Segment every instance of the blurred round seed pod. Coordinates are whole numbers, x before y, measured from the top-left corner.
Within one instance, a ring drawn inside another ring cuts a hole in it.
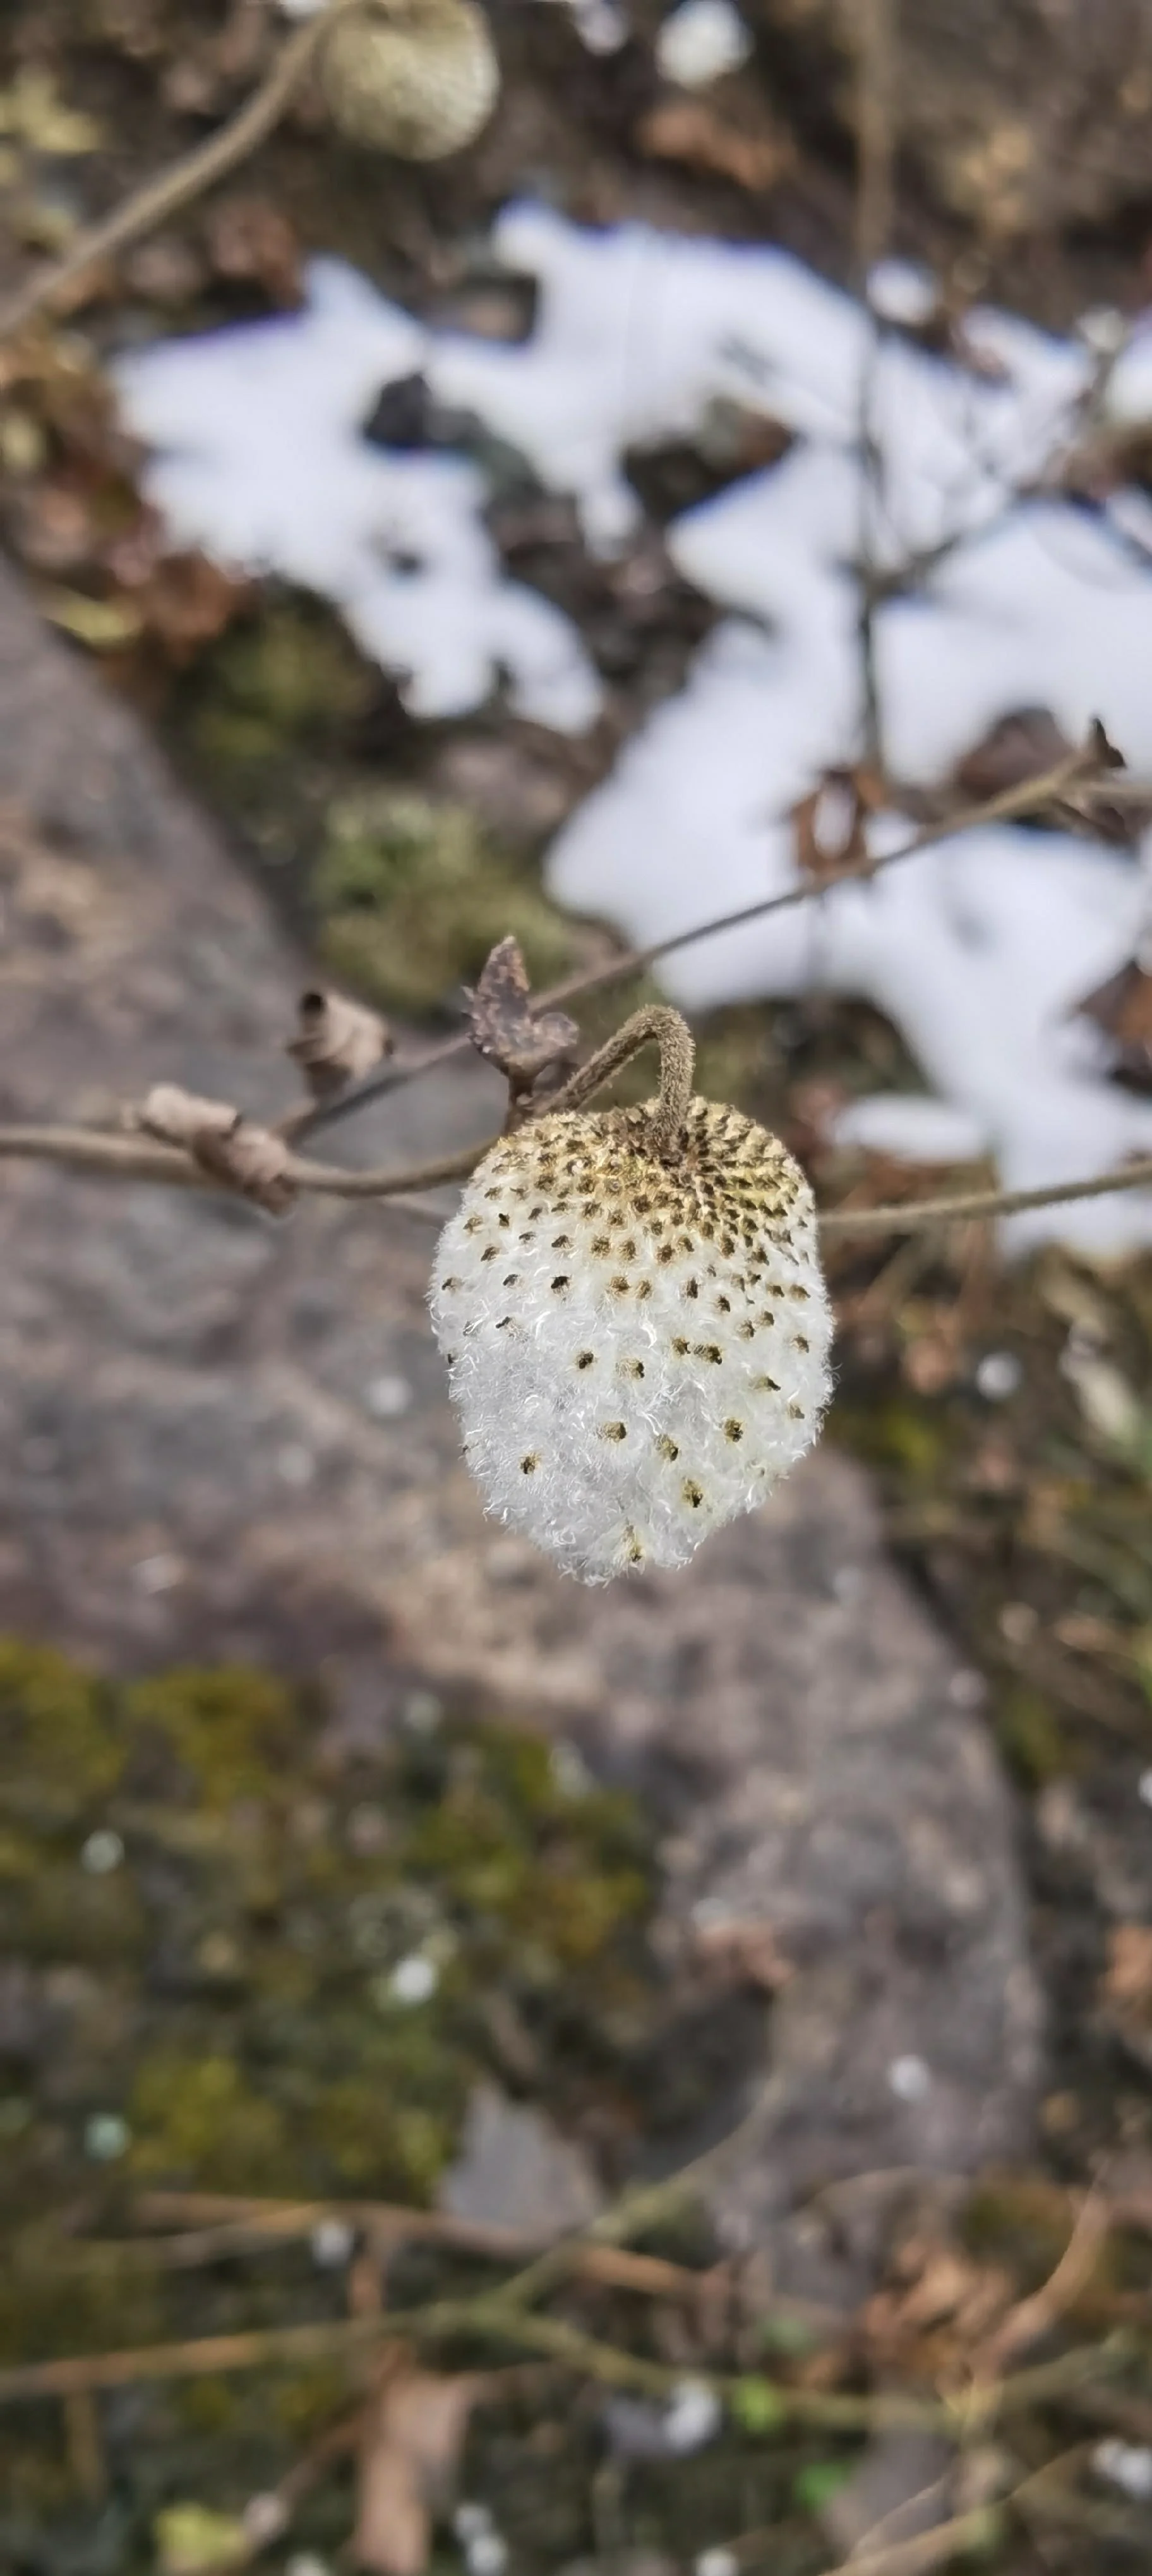
[[[492,112],[499,90],[499,67],[484,11],[471,0],[366,0],[337,18],[321,52],[318,77],[333,122],[348,141],[414,161],[435,160],[462,150],[479,134]]]

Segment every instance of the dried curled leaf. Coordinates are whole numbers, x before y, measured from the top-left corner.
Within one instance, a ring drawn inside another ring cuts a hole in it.
[[[1081,1013],[1095,1021],[1113,1043],[1116,1069],[1139,1088],[1152,1088],[1152,970],[1135,957],[1094,990],[1078,1006]]]
[[[421,2576],[430,2555],[432,2513],[444,2498],[464,2442],[469,2415],[482,2383],[475,2375],[444,2376],[415,2368],[404,2361],[387,2373],[366,2418],[360,2458],[357,2527],[352,2551],[357,2564],[385,2576]]]
[[[792,808],[797,865],[806,879],[817,885],[834,880],[846,870],[867,865],[866,820],[883,800],[877,783],[866,770],[831,769],[812,791]]]
[[[135,1118],[139,1127],[158,1140],[181,1148],[206,1172],[275,1215],[285,1213],[294,1201],[295,1189],[287,1174],[290,1152],[284,1140],[263,1127],[250,1123],[231,1105],[194,1096],[175,1085],[157,1085],[151,1090]]]
[[[368,1074],[394,1051],[394,1040],[385,1021],[374,1010],[335,994],[313,989],[301,995],[298,1007],[299,1032],[285,1050],[300,1066],[313,1097],[327,1098]]]
[[[1076,748],[1047,706],[1027,706],[1011,710],[996,720],[960,760],[953,771],[953,783],[967,802],[978,804],[1040,778],[1070,758]],[[1078,792],[1052,796],[1037,808],[1035,819],[1053,829],[1089,830],[1092,836],[1123,844],[1137,837],[1148,817],[1133,806],[1111,803],[1094,790],[1089,806],[1083,806]],[[1124,768],[1123,756],[1111,742],[1098,718],[1089,727],[1086,749],[1099,773]]]
[[[515,1095],[529,1090],[544,1072],[574,1065],[579,1051],[580,1031],[567,1015],[556,1010],[533,1015],[526,966],[517,940],[509,935],[498,943],[489,955],[475,990],[469,994],[470,1035],[478,1052],[505,1074]]]
[[[648,157],[673,161],[725,178],[753,194],[775,187],[795,162],[795,150],[789,139],[758,103],[752,104],[733,93],[723,114],[701,97],[668,96],[657,101],[640,121],[637,140]]]

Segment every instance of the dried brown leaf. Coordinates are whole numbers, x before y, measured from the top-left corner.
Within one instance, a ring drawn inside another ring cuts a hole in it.
[[[794,1962],[788,1957],[772,1924],[764,1919],[731,1919],[702,1925],[695,1935],[694,1948],[697,1960],[713,1974],[721,1985],[746,1984],[760,1987],[767,1992],[778,1992],[795,1974]]]
[[[298,1004],[299,1032],[285,1050],[300,1065],[313,1097],[327,1099],[353,1081],[361,1079],[394,1051],[394,1040],[385,1021],[374,1010],[336,994],[311,989],[302,995]]]
[[[137,1125],[158,1140],[182,1148],[205,1171],[275,1215],[286,1212],[296,1195],[287,1174],[289,1150],[283,1139],[246,1120],[232,1105],[201,1098],[175,1085],[157,1085],[151,1091],[135,1117]]]
[[[673,161],[726,178],[752,194],[775,187],[793,164],[795,152],[787,136],[770,120],[759,105],[734,101],[726,114],[702,98],[670,97],[659,101],[644,115],[636,132],[640,148],[651,157]]]
[[[179,666],[193,658],[200,647],[222,633],[250,593],[250,584],[194,551],[163,555],[149,578],[138,587],[129,582],[125,585],[147,631],[161,640],[169,663]]]
[[[1115,1927],[1110,1934],[1108,1963],[1103,1982],[1103,1994],[1109,2002],[1126,2006],[1148,2006],[1152,2001],[1152,1927],[1128,1922]]]
[[[358,2564],[383,2576],[421,2576],[430,2555],[432,2514],[448,2491],[481,2382],[474,2373],[449,2377],[425,2371],[402,2360],[388,2370],[367,2413],[360,2451],[357,2523],[352,2551]]]
[[[469,996],[470,1035],[477,1051],[506,1075],[514,1095],[529,1090],[544,1072],[575,1063],[581,1036],[576,1024],[561,1011],[532,1014],[529,981],[522,953],[516,939],[508,936],[493,947],[474,991]]]
[[[1023,707],[998,718],[955,766],[954,781],[966,802],[982,803],[1049,771],[1071,755],[1075,747],[1047,707]]]
[[[1111,1039],[1115,1048],[1117,1069],[1138,1085],[1152,1087],[1152,973],[1134,958],[1094,990],[1077,1006],[1082,1014],[1092,1019]]]
[[[206,246],[214,269],[221,277],[240,282],[255,281],[278,303],[298,304],[301,293],[299,240],[289,218],[265,196],[247,194],[227,198],[211,210],[205,225]]]
[[[1030,778],[1043,776],[1071,757],[1076,748],[1049,709],[1043,706],[1014,709],[997,719],[956,765],[952,782],[966,802],[979,804],[1026,784]],[[1147,817],[1134,805],[1111,803],[1094,790],[1087,803],[1079,791],[1067,799],[1055,796],[1037,810],[1036,819],[1054,828],[1085,830],[1113,842],[1125,843],[1137,837]],[[1110,741],[1099,719],[1091,720],[1087,746],[1099,771],[1124,768],[1123,756]]]
[[[841,874],[847,868],[864,865],[868,856],[864,825],[873,803],[869,782],[847,768],[830,771],[792,810],[797,865],[807,879],[818,885]]]

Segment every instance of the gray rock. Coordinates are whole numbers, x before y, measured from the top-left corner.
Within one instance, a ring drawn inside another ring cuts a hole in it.
[[[587,2159],[537,2109],[512,2103],[491,2085],[478,2086],[469,2103],[459,2157],[446,2174],[439,2196],[440,2207],[468,2223],[514,2230],[544,2242],[565,2231],[588,2226],[602,2205],[602,2197]]]
[[[722,2031],[727,2002],[739,2007],[742,2061],[718,2075],[699,2144],[754,2111],[715,2188],[718,2211],[735,2242],[765,2235],[791,2200],[822,2179],[901,2163],[959,2172],[1024,2142],[1037,2081],[1037,2019],[1007,1793],[947,1647],[886,1559],[867,1480],[829,1444],[759,1514],[716,1538],[688,1572],[587,1592],[484,1518],[462,1462],[423,1308],[431,1238],[425,1226],[384,1207],[312,1202],[283,1224],[222,1200],[84,1181],[44,1166],[0,1164],[0,1446],[19,1505],[0,1541],[0,1619],[123,1670],[184,1656],[253,1656],[321,1677],[340,1729],[362,1742],[421,1689],[457,1686],[580,1740],[618,1775],[680,1784],[661,1937],[699,2032]],[[282,1050],[305,969],[214,835],[177,790],[135,720],[39,622],[9,575],[0,573],[0,897],[3,907],[0,1115],[95,1118],[165,1078],[269,1114],[293,1097]],[[404,1158],[485,1132],[499,1109],[494,1078],[470,1062],[406,1091],[338,1131],[341,1155]]]
[[[912,2432],[891,2432],[871,2440],[851,2478],[823,2508],[822,2520],[839,2552],[866,2554],[913,2539],[947,2519],[952,2507],[949,2500],[949,2478],[956,2456],[951,2446],[931,2435]]]

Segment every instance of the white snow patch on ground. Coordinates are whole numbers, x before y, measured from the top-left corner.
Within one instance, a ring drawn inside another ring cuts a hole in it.
[[[482,521],[485,479],[470,461],[437,452],[394,453],[369,443],[360,433],[383,384],[418,372],[428,356],[425,332],[349,267],[325,258],[309,267],[307,305],[299,315],[225,329],[121,359],[116,376],[128,424],[155,451],[143,486],[177,539],[251,572],[274,572],[333,601],[366,654],[404,675],[405,702],[420,717],[457,716],[484,700],[503,671],[515,712],[562,731],[581,731],[596,718],[600,688],[573,625],[536,592],[506,579]]]
[[[540,206],[513,205],[495,227],[498,253],[541,285],[537,329],[526,345],[427,332],[336,261],[314,263],[305,313],[126,358],[119,379],[130,426],[156,450],[147,486],[179,540],[310,586],[336,602],[364,649],[400,674],[414,713],[452,715],[480,703],[503,673],[516,711],[573,732],[594,720],[599,688],[574,627],[536,593],[505,579],[482,522],[483,476],[463,458],[371,448],[359,432],[383,383],[423,369],[440,400],[469,408],[526,455],[545,487],[574,496],[589,546],[609,554],[627,542],[642,515],[622,462],[628,446],[692,432],[718,397],[760,408],[795,433],[784,459],[680,518],[668,536],[677,566],[729,613],[700,649],[682,692],[655,713],[557,839],[548,874],[554,893],[648,943],[794,884],[790,806],[860,748],[862,695],[853,561],[865,526],[873,559],[888,570],[943,545],[950,551],[877,612],[876,647],[888,760],[895,775],[935,783],[996,717],[1044,704],[1074,738],[1098,714],[1134,769],[1152,773],[1152,506],[1134,489],[1092,515],[1058,497],[1019,498],[1072,436],[1099,367],[1090,332],[1061,342],[1004,313],[978,311],[966,333],[980,368],[944,361],[894,333],[875,343],[863,308],[782,251],[666,236],[636,223],[587,233]],[[824,988],[870,998],[898,1023],[931,1089],[927,1099],[872,1099],[853,1110],[844,1132],[920,1159],[992,1151],[1009,1186],[1044,1186],[1152,1149],[1152,1104],[1108,1082],[1103,1039],[1073,1006],[1130,955],[1148,915],[1150,865],[1070,836],[994,827],[954,839],[865,885],[684,949],[661,970],[668,990],[690,1006]],[[1055,1234],[1106,1252],[1152,1241],[1152,1195],[1142,1192],[1011,1221],[1017,1243]],[[1123,348],[1101,398],[1124,423],[1152,416],[1152,328]],[[866,492],[858,454],[863,385],[881,470]],[[870,828],[879,851],[904,827],[882,816]]]

